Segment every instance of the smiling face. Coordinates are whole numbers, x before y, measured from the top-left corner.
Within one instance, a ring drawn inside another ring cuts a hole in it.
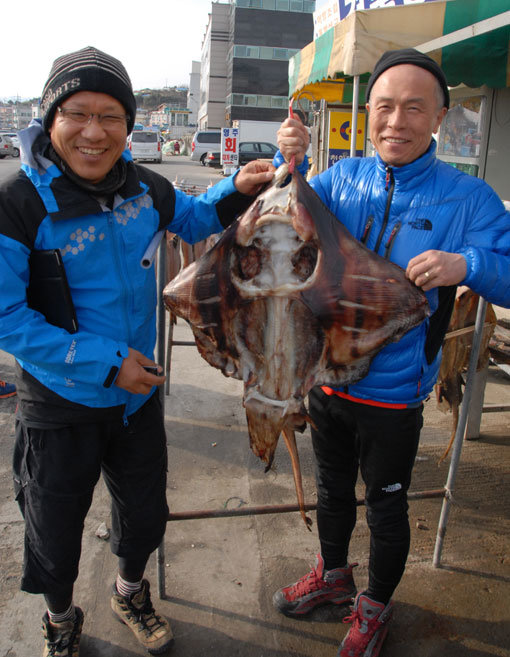
[[[60,112],[56,112],[50,131],[50,136],[53,147],[58,154],[77,175],[93,183],[99,182],[107,175],[121,155],[125,147],[127,135],[127,124],[121,124],[117,127],[105,130],[95,116],[89,124],[80,124],[65,118]],[[63,100],[62,108],[77,110],[85,113],[121,115],[126,114],[126,110],[120,102],[107,94],[87,91],[81,91]]]
[[[435,75],[420,67],[407,64],[403,64],[389,68],[378,77],[371,90],[369,102],[366,106],[369,112],[370,138],[378,153],[385,163],[394,166],[400,166],[411,162],[419,157],[428,149],[433,133],[437,132],[440,124],[447,112],[447,108],[443,106],[442,92]]]

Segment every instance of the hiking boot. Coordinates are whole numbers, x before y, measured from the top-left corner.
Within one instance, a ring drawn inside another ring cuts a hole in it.
[[[386,605],[373,600],[361,593],[356,599],[352,615],[343,619],[345,623],[353,623],[340,647],[336,657],[377,657],[388,631],[388,623],[391,618],[393,605],[391,601]]]
[[[5,398],[7,398],[16,395],[16,388],[14,384],[11,384],[6,382],[2,380],[0,380],[0,399]]]
[[[273,597],[273,603],[276,609],[288,617],[299,617],[307,614],[315,608],[327,604],[341,605],[352,602],[357,593],[352,574],[353,568],[359,564],[353,563],[347,567],[324,571],[324,563],[322,557],[319,553],[316,558],[315,568],[293,584],[285,587],[276,592]]]
[[[43,657],[79,657],[79,645],[84,617],[82,611],[79,607],[75,607],[75,619],[58,623],[51,623],[47,611],[42,618],[42,626],[45,643]]]
[[[142,589],[138,592],[132,594],[127,598],[119,594],[114,583],[113,590],[113,595],[111,599],[111,606],[116,617],[130,628],[141,645],[151,654],[156,655],[165,652],[173,642],[173,636],[171,628],[167,620],[156,614],[151,602],[149,582],[145,578],[142,582]]]

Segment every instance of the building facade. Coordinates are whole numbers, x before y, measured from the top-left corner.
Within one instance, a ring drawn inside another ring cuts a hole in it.
[[[227,66],[227,92],[225,112],[229,126],[233,120],[283,121],[288,113],[288,59],[313,40],[313,13],[316,3],[305,0],[239,0],[231,6],[231,41]]]
[[[178,107],[174,107],[167,104],[162,104],[154,111],[150,112],[150,125],[162,131],[166,131],[168,136],[172,138],[179,138],[190,131],[188,130],[190,110],[188,108]]]
[[[0,105],[0,129],[15,130],[20,130],[27,127],[32,119],[33,115],[32,108],[30,105],[25,105],[18,103],[14,104]]]
[[[225,108],[227,69],[226,63],[229,49],[230,33],[230,3],[212,2],[211,11],[202,46],[201,59],[200,94],[200,104],[198,112],[198,128],[203,129],[218,129],[225,126]]]
[[[201,63],[198,61],[192,61],[192,68],[190,76],[189,88],[187,98],[187,106],[190,110],[189,123],[190,126],[196,126],[198,122],[198,112],[200,104],[200,77]]]
[[[227,3],[213,2],[208,24],[202,47],[200,106],[198,116],[198,125],[202,130],[230,126],[234,120],[282,121],[288,114],[288,59],[313,40],[313,14],[316,2],[309,0],[231,0]]]

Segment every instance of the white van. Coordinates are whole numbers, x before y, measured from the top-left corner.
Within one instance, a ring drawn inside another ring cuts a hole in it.
[[[127,142],[127,146],[131,152],[133,160],[142,160],[153,161],[160,164],[162,161],[161,137],[159,131],[143,130],[134,130],[128,137]]]
[[[210,131],[200,130],[202,131],[197,131],[193,137],[191,147],[191,161],[200,161],[205,167],[205,157],[208,151],[221,151],[221,131]]]

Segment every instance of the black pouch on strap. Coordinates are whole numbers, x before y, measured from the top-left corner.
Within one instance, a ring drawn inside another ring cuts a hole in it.
[[[64,329],[71,333],[75,333],[78,329],[76,314],[61,254],[58,249],[51,250],[33,250],[29,258],[30,274],[30,281],[27,290],[27,301],[29,307],[43,314],[49,323]]]

